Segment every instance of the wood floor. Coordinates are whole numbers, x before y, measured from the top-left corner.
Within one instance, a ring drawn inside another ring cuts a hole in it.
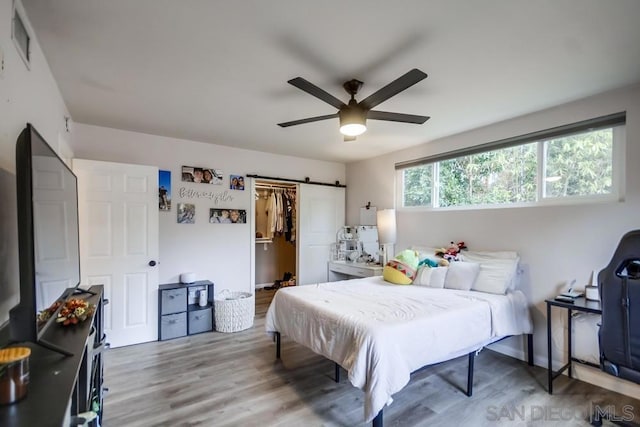
[[[195,426],[363,426],[363,392],[350,384],[344,371],[340,384],[333,381],[334,363],[282,337],[282,361],[275,360],[275,344],[264,331],[264,316],[274,291],[258,290],[256,294],[256,319],[253,329],[227,334],[215,332],[171,340],[108,350],[106,354],[105,385],[109,390],[105,398],[103,426],[108,427]],[[619,416],[633,414],[635,422],[640,422],[640,401],[596,387],[590,384],[562,377],[554,381],[554,396],[549,396],[546,390],[546,370],[485,349],[477,356],[473,397],[465,396],[467,356],[413,373],[410,383],[394,397],[394,403],[384,409],[384,426],[587,426],[592,403],[601,407],[614,404]]]

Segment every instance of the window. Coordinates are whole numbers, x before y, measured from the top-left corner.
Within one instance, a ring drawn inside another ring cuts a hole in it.
[[[18,10],[17,4],[14,8],[12,27],[12,38],[17,49],[27,68],[29,68],[30,62],[30,58],[31,38],[26,27],[21,14]]]
[[[613,184],[613,129],[609,128],[551,140],[544,142],[545,189],[543,197],[590,196],[590,195],[611,194]]]
[[[432,202],[433,174],[434,164],[428,164],[418,167],[405,169],[403,177],[405,182],[404,189],[403,206],[430,206]]]
[[[475,207],[503,205],[507,206],[552,203],[560,201],[613,199],[619,196],[619,171],[621,163],[616,154],[623,141],[625,113],[618,114],[553,129],[428,158],[398,164],[399,206],[406,208],[438,208]]]
[[[474,205],[496,204],[534,201],[536,196],[535,178],[536,172],[536,148],[534,143],[497,150],[446,160],[439,162],[439,207]]]

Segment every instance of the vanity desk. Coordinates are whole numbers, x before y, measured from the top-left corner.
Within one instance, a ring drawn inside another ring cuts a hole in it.
[[[381,276],[384,268],[378,264],[361,263],[345,261],[328,261],[328,280],[329,282],[359,278],[377,276]]]

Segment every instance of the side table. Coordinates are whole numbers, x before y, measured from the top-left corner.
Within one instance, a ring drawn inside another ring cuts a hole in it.
[[[572,362],[575,362],[591,366],[600,369],[599,365],[574,358],[572,352],[572,316],[574,311],[598,314],[602,313],[600,302],[587,300],[583,297],[578,297],[571,303],[550,299],[545,300],[547,309],[547,340],[548,350],[547,354],[548,358],[548,393],[553,394],[553,380],[567,370],[569,378],[573,378],[571,370]],[[551,316],[551,307],[555,306],[567,310],[567,317],[568,331],[567,336],[568,358],[568,362],[557,371],[553,371],[552,358],[552,339]]]

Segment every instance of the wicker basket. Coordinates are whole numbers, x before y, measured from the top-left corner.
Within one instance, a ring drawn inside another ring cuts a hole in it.
[[[247,292],[232,292],[228,290],[224,290],[214,296],[214,307],[215,327],[216,331],[223,332],[235,332],[244,330],[253,326],[255,311],[255,296]]]

